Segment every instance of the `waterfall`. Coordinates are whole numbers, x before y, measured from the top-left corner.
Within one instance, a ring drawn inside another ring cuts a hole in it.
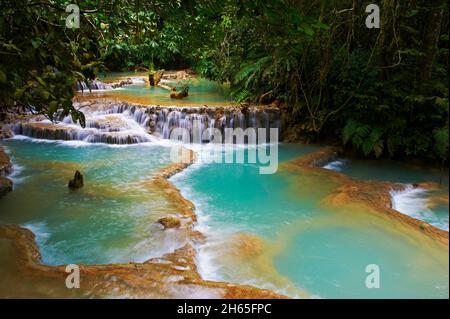
[[[193,130],[197,128],[200,134],[204,129],[211,128],[216,128],[220,130],[223,135],[226,128],[240,128],[245,129],[250,127],[255,129],[262,128],[279,128],[279,109],[263,109],[254,108],[243,112],[239,107],[182,107],[138,106],[125,103],[117,103],[101,111],[96,111],[96,114],[114,114],[119,113],[131,118],[141,126],[145,128],[151,133],[159,137],[166,139],[170,138],[170,134],[174,128],[183,128],[188,130],[192,138]],[[196,128],[194,127],[194,121],[198,121],[201,124]]]
[[[74,140],[83,141],[91,143],[124,144],[132,144],[148,142],[152,141],[151,137],[144,132],[138,132],[132,129],[126,130],[114,129],[109,129],[96,124],[91,123],[84,129],[70,126],[39,123],[25,123],[21,124],[15,125],[14,130],[15,134],[23,135],[38,139],[61,140],[70,141]]]
[[[151,118],[148,122],[151,132],[156,135],[168,140],[173,129],[178,128],[183,128],[188,130],[192,140],[194,131],[198,129],[197,136],[200,136],[203,131],[208,128],[214,128],[219,129],[224,138],[226,128],[240,128],[244,130],[250,127],[255,129],[262,128],[279,128],[279,115],[278,110],[254,110],[243,113],[239,108],[193,108],[166,108],[160,109],[154,108],[150,108],[145,111]],[[195,121],[200,124],[195,127]]]
[[[83,108],[86,118],[86,128],[81,128],[78,124],[73,122],[70,116],[58,117],[58,123],[52,123],[48,121],[17,124],[14,128],[14,133],[39,138],[57,140],[81,140],[94,143],[127,144],[148,142],[157,138],[169,139],[172,131],[176,128],[182,128],[188,131],[192,140],[195,133],[200,138],[204,129],[213,128],[220,130],[224,140],[226,128],[240,128],[244,130],[248,128],[279,128],[279,109],[262,109],[255,108],[243,110],[237,107],[169,107],[132,105],[127,103],[97,103]]]
[[[78,92],[79,91],[83,91],[82,92],[86,91],[99,90],[110,90],[121,87],[127,85],[131,85],[137,83],[141,83],[141,84],[145,82],[145,80],[146,79],[133,77],[132,79],[131,77],[124,80],[117,81],[112,83],[105,83],[99,80],[85,81],[78,80],[76,83]]]
[[[77,83],[77,90],[80,91],[100,90],[110,90],[114,87],[112,85],[106,84],[98,80],[89,81],[91,82],[87,83],[86,81],[82,81],[78,80]]]

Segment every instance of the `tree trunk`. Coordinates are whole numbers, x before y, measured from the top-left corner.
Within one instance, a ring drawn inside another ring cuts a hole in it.
[[[381,65],[383,68],[380,75],[382,81],[389,79],[389,71],[386,67],[392,64],[392,57],[391,46],[393,35],[393,21],[392,12],[395,5],[395,1],[391,0],[383,0],[381,8],[381,21],[380,38],[379,42],[381,53],[380,51]]]
[[[420,73],[420,77],[422,81],[426,81],[431,79],[432,66],[435,58],[438,40],[439,40],[442,18],[443,12],[441,7],[442,3],[442,0],[435,1],[430,1],[429,11],[427,13],[425,23],[423,38],[423,42],[422,51],[423,55],[421,60]]]

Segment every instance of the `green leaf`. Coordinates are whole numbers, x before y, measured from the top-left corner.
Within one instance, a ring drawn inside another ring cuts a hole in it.
[[[58,108],[58,102],[56,101],[51,101],[49,104],[49,113],[52,114],[56,112]]]
[[[48,100],[50,96],[50,92],[46,91],[48,90],[42,90],[42,89],[38,91],[41,98],[45,100]]]
[[[43,86],[46,86],[46,82],[41,78],[42,77],[36,76],[36,80]]]
[[[303,27],[303,32],[310,36],[313,36],[314,35],[314,31],[313,29],[309,27],[305,27],[304,29]]]
[[[26,87],[22,87],[24,88],[16,88],[15,93],[14,91],[14,96],[17,98],[21,98],[23,95],[26,89]]]
[[[31,40],[31,42],[32,46],[36,49],[41,45],[42,41],[40,38],[35,38]]]

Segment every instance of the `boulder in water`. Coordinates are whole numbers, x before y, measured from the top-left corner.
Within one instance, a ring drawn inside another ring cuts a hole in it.
[[[177,99],[182,99],[188,96],[189,87],[187,86],[185,86],[182,91],[178,92],[175,90],[177,89],[173,90],[172,91],[170,95],[170,98]]]
[[[2,147],[0,147],[0,176],[9,174],[11,172],[12,168],[12,164],[9,157],[6,153]]]
[[[69,189],[77,189],[83,187],[83,175],[77,170],[75,173],[74,177],[73,179],[69,181],[68,185]]]
[[[172,216],[167,216],[159,219],[160,220],[156,221],[164,227],[164,229],[173,228],[179,228],[181,225],[180,219],[176,217]]]

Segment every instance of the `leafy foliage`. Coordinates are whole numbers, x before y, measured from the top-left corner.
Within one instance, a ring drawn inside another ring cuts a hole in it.
[[[72,114],[74,121],[79,121],[81,125],[85,125],[84,115],[73,107],[72,102],[75,81],[90,79],[95,77],[102,65],[101,61],[95,59],[98,53],[95,40],[92,36],[92,30],[89,24],[83,24],[77,33],[65,27],[65,20],[66,14],[63,6],[64,1],[60,1],[61,7],[57,4],[49,1],[43,1],[36,5],[25,0],[3,0],[0,18],[0,98],[2,102],[1,109],[7,108],[15,105],[35,112],[45,114],[52,120],[56,112],[61,109],[64,115]]]
[[[444,134],[448,129],[448,5],[443,1],[405,1],[383,0],[380,4],[382,15],[381,29],[366,29],[365,24],[366,14],[365,7],[371,1],[303,1],[275,0],[271,1],[233,2],[228,1],[216,11],[217,21],[211,24],[209,43],[198,50],[196,66],[202,75],[223,82],[229,82],[233,88],[235,101],[263,102],[262,97],[269,96],[285,104],[290,120],[285,126],[296,125],[302,129],[301,135],[316,140],[342,135],[343,144],[356,150],[364,156],[389,157],[415,156],[433,159],[441,158],[448,159],[448,142]]]
[[[381,29],[367,29],[365,8],[371,1],[341,0],[337,1],[279,0],[236,1],[232,0],[196,0],[153,1],[131,0],[75,1],[81,7],[81,29],[70,30],[65,27],[65,6],[73,0],[2,0],[2,11],[0,15],[0,96],[3,109],[17,106],[45,114],[52,120],[56,112],[67,114],[84,124],[82,112],[73,108],[74,82],[95,78],[99,72],[117,70],[194,68],[201,76],[231,85],[234,99],[238,102],[270,103],[278,100],[289,120],[282,125],[301,127],[301,136],[317,141],[334,138],[365,156],[382,157],[397,157],[408,156],[444,160],[448,160],[448,5],[444,0],[430,1],[425,0],[407,1],[381,0]]]
[[[381,156],[383,152],[384,146],[384,142],[382,139],[383,133],[382,128],[378,127],[371,127],[370,125],[364,124],[358,122],[353,120],[349,120],[346,125],[343,129],[343,137],[344,145],[348,143],[349,141],[355,146],[366,156],[373,154],[377,158]]]
[[[449,147],[449,132],[448,128],[438,128],[433,131],[434,142],[435,140],[434,149],[435,153],[439,158],[443,160],[447,159],[448,155]]]

